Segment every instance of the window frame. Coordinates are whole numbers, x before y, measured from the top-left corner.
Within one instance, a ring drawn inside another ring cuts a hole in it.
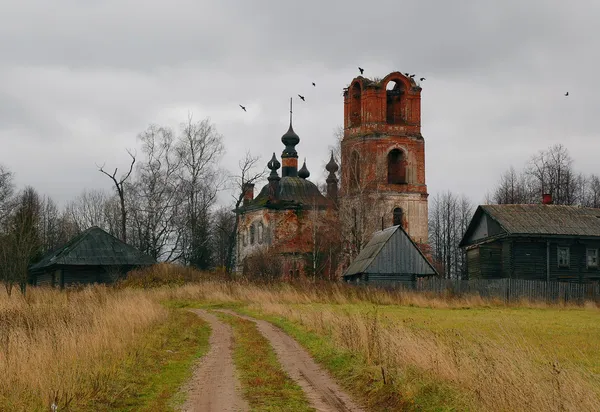
[[[560,268],[569,268],[570,266],[570,247],[566,246],[557,246],[557,266]],[[561,263],[561,250],[565,250],[566,252],[566,263]]]
[[[599,261],[598,256],[599,258],[599,252],[598,248],[586,248],[586,267],[589,268],[593,268],[597,269],[599,266]],[[593,251],[595,256],[595,264],[590,264],[591,251]]]

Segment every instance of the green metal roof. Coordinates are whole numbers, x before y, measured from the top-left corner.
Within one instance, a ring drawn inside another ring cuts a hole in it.
[[[47,255],[38,262],[30,267],[30,270],[38,270],[52,266],[68,266],[72,265],[85,266],[135,266],[150,265],[156,263],[154,259],[138,250],[132,246],[125,243],[98,227],[92,227],[72,239],[63,246]]]

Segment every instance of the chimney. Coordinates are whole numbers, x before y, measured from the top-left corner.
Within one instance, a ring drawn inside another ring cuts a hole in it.
[[[549,205],[553,203],[552,194],[548,193],[544,193],[543,195],[542,204],[547,205]]]
[[[243,202],[244,206],[248,205],[248,204],[254,197],[254,186],[256,186],[252,183],[245,183],[243,189]]]

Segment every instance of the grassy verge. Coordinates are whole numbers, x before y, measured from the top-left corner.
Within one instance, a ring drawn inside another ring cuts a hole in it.
[[[237,370],[240,375],[244,395],[253,411],[315,411],[309,405],[302,390],[282,369],[270,344],[260,333],[253,322],[218,312],[218,317],[233,326],[235,339],[234,358]]]
[[[167,321],[147,333],[139,342],[135,351],[131,352],[116,375],[111,390],[112,397],[97,401],[83,408],[83,410],[140,411],[168,411],[183,403],[186,395],[179,391],[182,385],[191,377],[195,360],[207,352],[210,327],[196,315],[188,311],[171,309]]]
[[[305,347],[318,363],[325,367],[339,382],[371,410],[383,411],[394,410],[417,411],[465,411],[470,409],[461,394],[449,386],[410,368],[400,371],[370,364],[365,357],[356,352],[350,351],[335,345],[331,337],[310,332],[303,327],[282,317],[266,315],[256,311],[238,309],[237,310],[250,316],[267,320],[278,326]]]

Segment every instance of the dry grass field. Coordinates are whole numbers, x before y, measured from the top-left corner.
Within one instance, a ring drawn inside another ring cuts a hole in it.
[[[475,298],[441,298],[333,284],[283,284],[259,285],[246,282],[209,281],[204,275],[201,282],[186,283],[178,279],[174,284],[155,287],[138,279],[131,286],[118,288],[92,287],[74,291],[62,291],[31,288],[25,296],[0,294],[0,410],[44,411],[55,401],[60,410],[88,410],[90,404],[103,406],[99,410],[160,410],[152,407],[141,407],[147,397],[160,396],[163,410],[173,409],[171,401],[188,372],[192,361],[206,350],[209,330],[186,311],[175,308],[195,307],[226,307],[272,321],[294,337],[351,392],[364,402],[370,410],[443,410],[544,411],[549,410],[600,411],[600,309],[591,303],[581,307],[566,307],[524,302],[510,306]],[[159,359],[176,346],[179,359],[162,359],[165,368],[153,370],[153,380],[144,380],[140,370],[148,369],[149,359]],[[169,382],[153,396],[148,388],[158,386],[157,380]]]
[[[268,287],[248,284],[210,282],[157,292],[161,299],[173,301],[235,306],[242,311],[271,320],[296,337],[352,391],[359,394],[375,410],[383,410],[397,404],[408,410],[435,410],[546,411],[551,410],[600,411],[600,311],[593,303],[582,307],[565,307],[523,302],[519,305],[509,306],[476,298],[464,299],[443,299],[408,293],[395,293],[370,289],[353,289],[343,285],[293,286],[282,284]]]
[[[183,380],[188,379],[191,362],[207,348],[209,329],[193,314],[167,309],[146,292],[132,289],[118,290],[99,286],[72,291],[30,288],[24,298],[21,294],[6,295],[0,292],[0,411],[48,411],[53,403],[58,406],[58,411],[151,410],[165,410],[161,405],[169,403]],[[183,342],[190,347],[182,347]]]

